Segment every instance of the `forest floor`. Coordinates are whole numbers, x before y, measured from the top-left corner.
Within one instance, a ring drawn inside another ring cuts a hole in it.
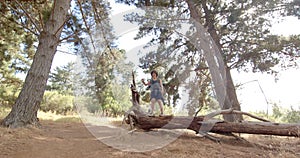
[[[80,120],[72,119],[63,120],[41,120],[41,128],[30,127],[15,129],[11,129],[0,127],[0,158],[34,158],[38,157],[47,158],[115,158],[123,157],[140,158],[156,157],[163,158],[182,158],[221,157],[239,158],[270,157],[287,158],[300,157],[300,138],[250,135],[242,135],[242,139],[237,139],[233,137],[217,135],[213,135],[221,139],[220,144],[204,137],[196,136],[192,131],[186,131],[173,141],[160,148],[152,150],[140,152],[118,150],[114,146],[110,146],[96,138]],[[137,131],[130,134],[128,138],[132,137],[131,142],[137,144],[140,140],[134,138],[133,135],[139,133],[145,133],[145,131]],[[101,131],[108,131],[106,126],[98,127],[94,130]],[[152,140],[154,138],[144,136],[143,141],[144,143]],[[172,133],[172,131],[166,131],[160,134]]]

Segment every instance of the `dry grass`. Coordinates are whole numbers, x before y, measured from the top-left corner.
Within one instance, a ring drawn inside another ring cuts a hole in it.
[[[60,122],[81,122],[80,116],[78,114],[74,113],[73,113],[66,115],[57,114],[52,112],[48,112],[38,111],[38,118],[41,120],[48,120]],[[8,115],[11,110],[10,108],[5,108],[1,107],[0,110],[0,120],[4,118]]]
[[[48,120],[60,122],[81,122],[81,120],[80,116],[75,113],[70,115],[64,115],[58,114],[51,112],[47,112],[39,111],[38,114],[38,118],[41,120]]]

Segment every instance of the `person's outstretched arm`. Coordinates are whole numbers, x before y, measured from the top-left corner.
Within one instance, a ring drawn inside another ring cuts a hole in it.
[[[149,80],[146,84],[143,78],[141,81],[142,81],[142,82],[145,86],[150,85],[150,81]]]

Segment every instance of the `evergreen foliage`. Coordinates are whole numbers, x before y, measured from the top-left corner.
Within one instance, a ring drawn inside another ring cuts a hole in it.
[[[74,72],[74,64],[75,63],[71,62],[66,65],[61,67],[56,67],[54,71],[50,73],[49,82],[47,89],[48,90],[55,90],[62,94],[69,95],[73,95],[73,90],[74,90],[73,86]]]

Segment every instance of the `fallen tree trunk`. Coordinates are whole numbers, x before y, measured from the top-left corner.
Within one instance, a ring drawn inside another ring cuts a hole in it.
[[[155,117],[149,117],[144,115],[140,116],[130,114],[129,117],[131,117],[134,122],[134,126],[141,129],[148,130],[156,128],[169,129],[189,129],[194,131],[197,133],[202,132],[225,133],[236,133],[259,134],[266,135],[287,136],[300,137],[300,124],[288,124],[265,122],[227,122],[220,120],[212,119],[206,120],[204,116],[192,117],[175,117],[171,116]]]
[[[238,133],[257,134],[269,135],[286,136],[290,136],[299,137],[300,135],[300,124],[281,124],[277,123],[259,122],[241,122],[237,123],[233,122],[219,122],[215,124],[211,130],[211,132],[219,133],[220,132],[229,132]]]

